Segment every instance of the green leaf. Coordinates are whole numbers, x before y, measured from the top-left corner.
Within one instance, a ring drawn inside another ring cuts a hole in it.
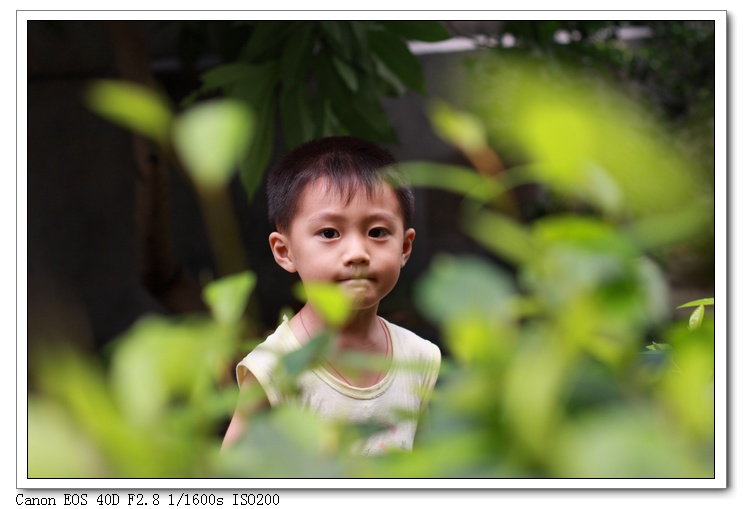
[[[315,337],[300,348],[282,357],[281,362],[283,366],[285,375],[292,379],[307,369],[320,362],[327,351],[330,344],[331,334],[326,332]]]
[[[369,39],[371,48],[374,53],[393,73],[399,77],[402,82],[412,89],[422,94],[425,92],[424,78],[420,65],[415,57],[410,51],[405,43],[398,37],[388,32],[379,30],[369,32]]]
[[[461,149],[466,153],[478,152],[487,146],[487,137],[485,125],[478,117],[467,112],[455,109],[441,101],[435,101],[430,110],[430,117],[437,135],[445,141]]]
[[[330,105],[332,111],[345,129],[352,134],[374,141],[390,143],[396,141],[396,135],[378,98],[369,91],[364,89],[357,94],[352,93],[339,75],[332,62],[332,56],[325,50],[318,55],[316,71],[317,70],[318,87],[322,95]]]
[[[332,55],[332,61],[334,66],[339,75],[348,88],[353,92],[357,92],[359,89],[359,85],[355,70],[335,55]]]
[[[660,343],[652,342],[652,344],[647,346],[646,347],[647,350],[654,351],[660,351],[667,350],[671,349],[670,345],[669,345],[665,343]]]
[[[320,282],[307,282],[298,285],[295,289],[295,295],[301,300],[308,302],[316,312],[320,314],[325,322],[332,327],[337,327],[343,325],[350,315],[352,310],[352,303],[351,296],[345,293],[342,288],[335,284]]]
[[[701,174],[702,168],[698,161],[684,153],[669,136],[667,129],[644,108],[632,102],[608,83],[588,74],[569,74],[565,68],[503,57],[489,62],[480,61],[473,82],[478,85],[468,93],[474,110],[480,112],[489,129],[489,138],[498,139],[501,146],[510,146],[520,159],[530,161],[537,177],[559,193],[588,202],[615,216],[629,212],[635,217],[651,217],[659,213],[672,215],[688,209],[709,193]]]
[[[230,325],[239,322],[245,309],[251,292],[254,287],[256,280],[255,274],[251,272],[244,272],[213,281],[206,285],[203,292],[204,298],[217,322]]]
[[[259,107],[256,125],[256,131],[246,157],[239,162],[239,173],[242,185],[251,200],[259,188],[273,152],[275,132],[274,98],[272,96]]]
[[[244,157],[254,132],[254,115],[243,102],[225,99],[209,101],[191,108],[177,118],[173,126],[173,142],[183,164],[198,186],[209,189],[225,187],[235,172],[239,161]]]
[[[480,210],[476,212],[465,212],[462,222],[462,230],[494,253],[502,257],[509,262],[518,264],[527,263],[533,259],[538,253],[535,241],[530,231],[507,216],[490,212],[485,210]]]
[[[314,131],[314,127],[311,115],[309,101],[305,91],[305,87],[300,83],[295,86],[287,87],[283,89],[280,98],[279,106],[285,138],[286,147],[291,149],[313,138]]]
[[[387,95],[398,97],[402,96],[406,92],[407,88],[403,82],[393,73],[389,69],[378,57],[372,56],[373,65],[378,79],[381,83],[380,86],[386,91]]]
[[[353,46],[353,58],[352,63],[361,69],[366,73],[373,73],[375,69],[376,65],[373,60],[373,55],[370,49],[368,38],[369,22],[353,21],[349,23]]]
[[[289,34],[299,26],[302,22],[292,21],[260,21],[255,22],[254,29],[240,55],[240,60],[252,62],[260,62],[277,58],[285,44]]]
[[[216,67],[202,74],[201,77],[202,84],[201,91],[206,92],[228,89],[233,86],[244,81],[250,80],[258,71],[261,67],[241,62],[237,62]]]
[[[170,127],[173,117],[173,113],[167,99],[157,92],[145,86],[129,82],[108,80],[100,80],[95,82],[87,89],[85,98],[88,105],[91,109],[108,120],[149,138],[158,143],[166,144]]]
[[[414,40],[430,42],[442,41],[450,38],[451,36],[445,27],[439,21],[378,21],[378,23],[390,31],[409,40]]]
[[[313,50],[315,33],[315,23],[309,23],[302,26],[290,35],[286,43],[281,54],[280,67],[280,74],[284,86],[290,87],[303,80],[306,71],[308,67]]]
[[[423,162],[407,162],[398,164],[398,169],[402,172],[412,186],[436,188],[463,195],[468,198],[483,202],[489,202],[503,192],[503,188],[495,181],[487,178],[470,168],[446,164]]]
[[[699,305],[692,313],[689,319],[689,329],[692,330],[698,329],[700,327],[704,317],[704,305]]]
[[[320,24],[324,34],[326,35],[325,39],[334,52],[342,56],[347,61],[353,61],[354,57],[353,52],[354,35],[347,21],[321,21]]]
[[[433,261],[427,275],[419,281],[415,288],[415,295],[417,306],[430,319],[438,323],[446,323],[455,319],[481,315],[490,318],[508,319],[511,312],[508,302],[515,293],[513,282],[506,274],[493,264],[474,256],[464,256],[438,255]]]
[[[688,302],[677,307],[677,309],[688,307],[699,306],[714,305],[714,298],[702,298],[704,299],[693,300],[695,301]]]
[[[229,91],[229,96],[248,102],[256,111],[262,108],[266,102],[270,102],[277,86],[279,78],[279,64],[275,61],[271,61],[263,64],[250,66],[247,70],[246,78],[239,80]]]

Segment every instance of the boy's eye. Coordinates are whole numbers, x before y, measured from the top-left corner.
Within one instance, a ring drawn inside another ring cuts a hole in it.
[[[324,229],[319,232],[320,236],[327,239],[331,239],[339,237],[339,234],[337,230],[332,229],[328,228],[329,229]]]
[[[369,236],[373,238],[380,238],[385,236],[389,234],[389,233],[386,229],[382,228],[374,228],[369,231]]]

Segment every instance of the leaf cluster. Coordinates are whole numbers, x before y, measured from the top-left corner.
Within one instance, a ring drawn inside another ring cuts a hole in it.
[[[408,40],[438,41],[450,37],[442,25],[431,21],[261,21],[257,22],[241,22],[239,28],[248,34],[233,59],[202,74],[202,85],[185,102],[210,94],[219,94],[246,102],[257,113],[256,132],[247,155],[240,163],[240,177],[250,197],[255,192],[273,153],[277,116],[280,121],[284,147],[290,149],[310,139],[336,134],[353,134],[376,142],[389,143],[395,141],[396,135],[382,104],[382,98],[400,96],[411,90],[421,94],[426,92],[421,66],[406,44]]]

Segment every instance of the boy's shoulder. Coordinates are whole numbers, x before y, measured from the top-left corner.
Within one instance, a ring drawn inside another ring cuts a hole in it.
[[[440,350],[438,346],[430,341],[403,327],[385,320],[386,324],[394,333],[397,337],[401,347],[403,348],[408,357],[419,357],[429,358],[433,360],[438,360],[441,356]]]

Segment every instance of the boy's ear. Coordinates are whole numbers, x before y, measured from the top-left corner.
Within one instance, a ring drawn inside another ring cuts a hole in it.
[[[405,231],[403,240],[402,253],[402,266],[405,266],[411,254],[413,241],[415,237],[415,230],[412,228],[410,228]]]
[[[272,232],[269,236],[269,244],[277,264],[292,274],[297,271],[292,259],[290,248],[287,236],[285,234],[278,232]]]

